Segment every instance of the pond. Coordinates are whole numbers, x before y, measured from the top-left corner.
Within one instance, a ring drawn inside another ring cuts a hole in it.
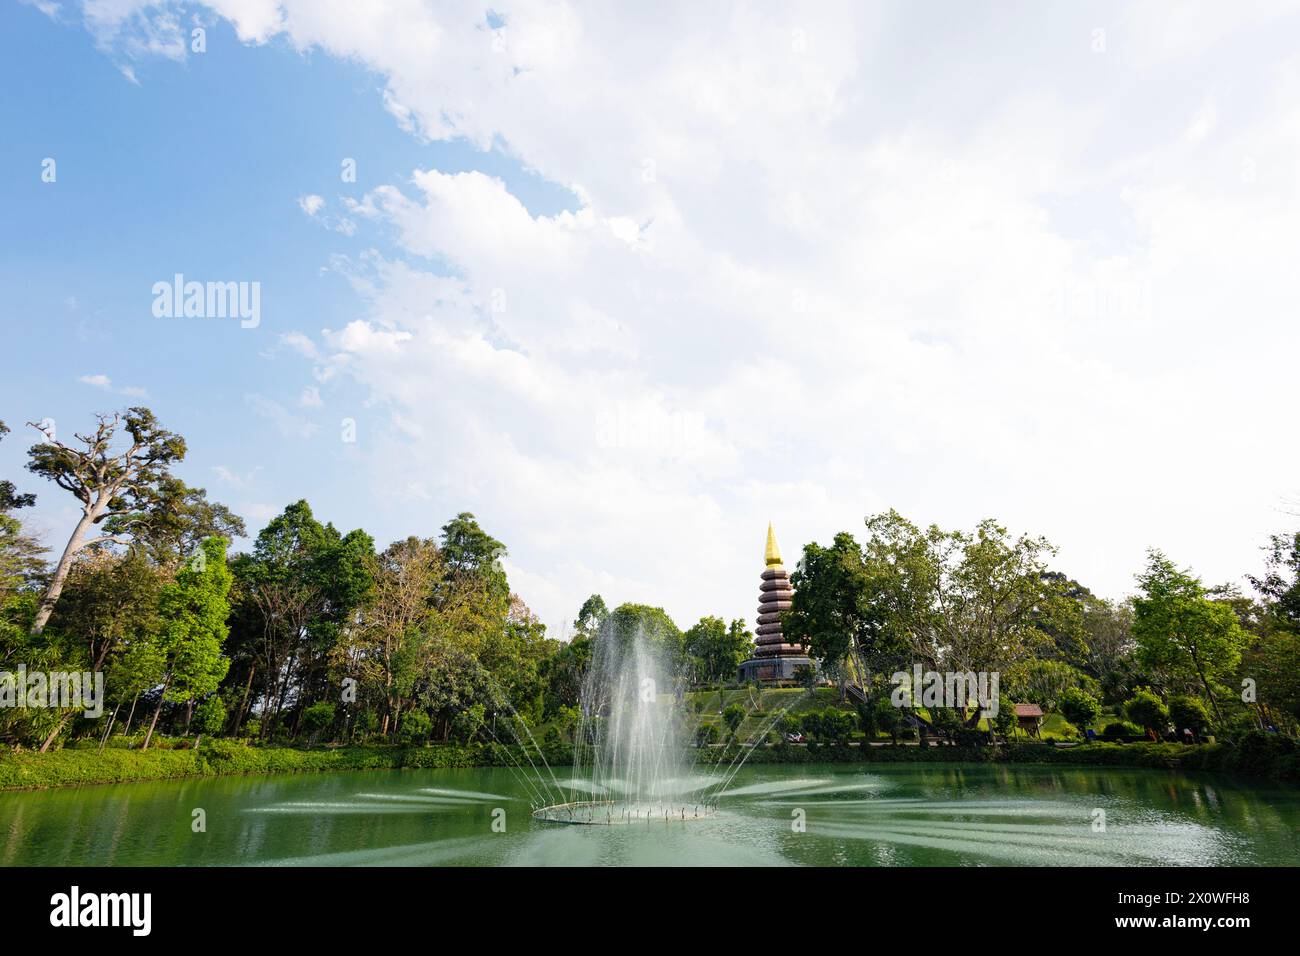
[[[1183,775],[1155,770],[983,765],[841,765],[756,765],[741,769],[711,815],[685,821],[660,817],[613,826],[572,826],[532,819],[530,787],[508,769],[418,770],[193,779],[0,794],[0,865],[818,865],[851,866],[1054,865],[1300,865],[1300,789],[1245,778]],[[590,800],[582,782],[555,771],[563,791]],[[683,793],[709,781],[684,782]]]

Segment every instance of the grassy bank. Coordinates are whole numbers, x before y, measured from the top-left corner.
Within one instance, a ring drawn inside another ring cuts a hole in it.
[[[258,747],[232,741],[216,740],[196,750],[160,749],[145,751],[108,748],[103,751],[67,749],[44,754],[29,752],[0,755],[0,790],[37,789],[76,785],[223,775],[343,771],[406,768],[436,769],[504,765],[510,760],[504,748],[494,745],[419,747],[379,746],[302,749],[283,747]]]
[[[238,774],[344,771],[407,768],[441,769],[507,765],[526,760],[495,744],[423,747],[377,746],[307,749],[251,746],[240,742],[215,740],[196,750],[65,749],[45,754],[29,752],[0,755],[0,790],[35,789],[92,784]],[[1250,734],[1234,744],[1217,743],[1192,746],[1162,743],[1107,744],[1095,743],[1063,748],[1034,743],[1015,743],[992,748],[890,746],[855,747],[781,745],[757,748],[746,758],[749,764],[794,763],[923,763],[984,762],[1129,767],[1235,773],[1300,783],[1300,744],[1278,735]],[[737,747],[718,747],[693,752],[699,764],[730,763],[737,755]],[[569,764],[572,755],[566,749],[545,754],[552,767]]]
[[[1131,767],[1244,774],[1300,783],[1300,744],[1276,734],[1250,733],[1234,744],[1224,743],[1189,745],[1168,743],[1084,744],[1066,748],[1039,743],[1014,743],[993,747],[922,747],[908,746],[856,747],[779,745],[755,749],[748,759],[748,763],[944,763],[959,762]],[[736,755],[736,747],[701,751],[701,763],[730,762]]]

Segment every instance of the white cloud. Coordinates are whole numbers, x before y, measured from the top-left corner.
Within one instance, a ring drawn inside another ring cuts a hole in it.
[[[705,612],[750,618],[766,520],[773,519],[792,565],[802,542],[860,528],[862,515],[891,505],[920,520],[967,526],[990,514],[1061,544],[1061,567],[1105,594],[1126,591],[1146,547],[1157,544],[1217,581],[1257,567],[1257,548],[1300,457],[1261,410],[1289,406],[1299,337],[1288,312],[1300,286],[1291,259],[1300,231],[1300,60],[1270,39],[1296,26],[1297,14],[1271,3],[1183,8],[1143,4],[1098,11],[1045,6],[1023,14],[1011,32],[996,9],[974,10],[950,23],[930,8],[849,4],[734,8],[704,16],[691,4],[646,8],[528,2],[495,5],[506,26],[489,30],[483,9],[400,1],[374,6],[244,0],[213,5],[252,43],[275,39],[360,62],[384,78],[384,108],[417,136],[498,146],[578,198],[572,211],[536,216],[499,178],[423,168],[344,204],[349,216],[395,234],[402,256],[363,254],[335,262],[356,289],[364,313],[335,330],[283,340],[310,361],[315,382],[350,378],[393,424],[373,441],[374,488],[421,511],[470,509],[511,546],[511,578],[550,623],[571,617],[586,593],[663,603],[684,624]],[[249,403],[287,434],[308,434],[309,422],[257,395]],[[1243,467],[1233,449],[1270,448],[1268,468]],[[1098,23],[1107,25],[1106,53],[1089,46]]]
[[[299,198],[298,203],[301,209],[310,217],[314,217],[325,206],[325,201],[320,195],[310,194]]]
[[[221,482],[237,490],[245,490],[253,484],[261,470],[261,466],[256,467],[250,471],[241,474],[223,465],[213,466],[213,471]]]
[[[245,395],[245,402],[253,412],[265,419],[284,437],[302,439],[310,438],[318,432],[318,426],[309,420],[292,412],[281,404],[261,394],[252,393]]]
[[[108,375],[100,373],[79,376],[78,382],[128,397],[142,398],[147,396],[147,390],[139,387],[131,386],[115,387]]]

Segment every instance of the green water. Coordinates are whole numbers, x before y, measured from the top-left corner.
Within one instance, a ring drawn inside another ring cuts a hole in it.
[[[4,865],[793,865],[890,866],[997,864],[1054,865],[1300,865],[1300,790],[1238,778],[1196,777],[1149,770],[945,765],[894,765],[860,768],[785,765],[744,768],[710,819],[608,826],[564,826],[531,820],[527,788],[506,770],[387,771],[339,774],[220,778],[0,794],[0,863]],[[195,808],[206,814],[206,832],[192,832]],[[1105,812],[1105,832],[1094,830],[1097,809]]]

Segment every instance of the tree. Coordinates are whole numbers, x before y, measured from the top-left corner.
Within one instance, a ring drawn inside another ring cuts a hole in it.
[[[1081,675],[1076,669],[1063,661],[1031,659],[1018,662],[1009,669],[1006,675],[1008,691],[1018,700],[1039,704],[1046,714],[1057,710],[1061,700],[1068,691],[1080,687]]]
[[[17,492],[15,484],[8,480],[0,480],[0,513],[6,513],[34,505],[36,498],[34,494]],[[0,419],[0,439],[10,433],[10,428]]]
[[[232,619],[235,635],[232,643],[246,687],[250,692],[255,672],[261,675],[261,731],[263,738],[279,732],[281,715],[288,706],[295,717],[290,733],[297,734],[303,709],[329,691],[328,678],[331,665],[337,666],[336,647],[349,642],[358,622],[358,613],[373,591],[373,539],[360,529],[343,535],[331,524],[319,523],[305,499],[290,504],[259,533],[251,555],[234,560],[239,604]],[[235,725],[244,718],[242,704]]]
[[[1010,738],[1016,731],[1019,723],[1015,713],[1015,705],[1009,697],[1002,697],[999,701],[998,711],[991,721],[994,731],[1005,739]]]
[[[232,578],[226,562],[226,539],[214,537],[205,540],[196,554],[176,575],[176,580],[163,588],[160,603],[162,626],[160,641],[165,667],[162,692],[142,747],[147,750],[165,700],[185,703],[192,708],[193,701],[215,691],[229,668],[229,659],[222,655],[222,645],[228,632],[229,594]]]
[[[32,624],[33,634],[42,632],[58,600],[76,555],[86,547],[107,542],[127,543],[128,537],[156,506],[172,465],[185,457],[185,439],[162,428],[150,409],[134,406],[123,413],[97,416],[97,426],[90,435],[75,435],[82,448],[58,442],[49,426],[32,424],[47,440],[30,448],[28,470],[52,481],[80,501],[80,516],[57,563]],[[113,529],[88,538],[94,528],[111,519]],[[117,451],[113,446],[121,431],[129,438],[125,449]]]
[[[158,627],[159,601],[166,576],[139,547],[133,547],[120,555],[97,549],[79,556],[70,570],[62,597],[49,625],[50,631],[63,637],[78,656],[82,650],[91,671],[103,670],[112,656],[133,642],[154,640]]]
[[[670,617],[662,608],[632,603],[624,603],[611,612],[601,632],[601,640],[609,639],[624,647],[629,646],[638,634],[644,637],[648,645],[658,654],[668,676],[673,676],[685,664],[684,637]]]
[[[1163,735],[1169,722],[1169,712],[1158,696],[1148,688],[1138,688],[1124,706],[1124,710],[1129,719],[1146,729],[1154,731],[1159,735]]]
[[[973,533],[944,531],[933,525],[923,531],[892,510],[866,519],[869,536],[863,550],[869,605],[876,616],[874,624],[881,648],[905,647],[914,659],[937,671],[1003,672],[1034,658],[1053,641],[1041,628],[1051,604],[1070,599],[1049,575],[1045,562],[1055,551],[1045,539],[1026,536],[1012,537],[992,519],[981,522]],[[978,723],[980,708],[972,705],[963,716],[968,728]]]
[[[1097,719],[1101,711],[1099,702],[1091,695],[1077,687],[1072,687],[1065,690],[1061,695],[1059,701],[1059,710],[1068,722],[1072,724],[1085,734],[1089,725]]]
[[[410,537],[390,545],[382,554],[370,557],[373,592],[363,614],[361,626],[351,631],[347,639],[336,645],[333,653],[335,666],[345,676],[353,676],[363,685],[380,696],[383,706],[380,733],[387,735],[402,707],[399,685],[399,670],[411,643],[427,630],[438,611],[433,597],[446,576],[446,567],[437,544],[434,540]]]
[[[200,703],[194,710],[193,727],[201,734],[213,735],[220,732],[224,726],[227,718],[227,711],[224,703],[219,695],[213,694]]]
[[[1135,599],[1133,633],[1138,646],[1139,659],[1148,667],[1167,670],[1176,676],[1196,676],[1218,719],[1222,719],[1212,685],[1235,672],[1248,639],[1231,607],[1210,599],[1199,581],[1188,572],[1177,569],[1161,552],[1149,551],[1147,570],[1138,578],[1142,594]]]
[[[1135,644],[1132,634],[1133,609],[1130,602],[1095,601],[1084,605],[1084,625],[1086,633],[1087,655],[1083,670],[1098,681],[1104,699],[1110,702],[1119,702],[1125,698],[1135,682],[1136,672],[1134,660]]]
[[[1170,698],[1168,707],[1170,719],[1173,723],[1176,731],[1180,732],[1185,729],[1190,729],[1194,735],[1201,736],[1210,725],[1209,715],[1203,703],[1198,699],[1185,695],[1175,695]]]
[[[575,624],[575,629],[579,637],[590,639],[595,636],[609,613],[606,604],[600,594],[592,594],[583,603],[578,613]]]
[[[114,517],[104,522],[105,531],[130,533],[158,565],[174,570],[187,556],[195,553],[203,540],[209,537],[221,537],[231,540],[245,536],[247,532],[243,520],[222,503],[208,501],[205,489],[189,487],[177,477],[169,475],[159,481],[152,507],[134,518]]]
[[[901,708],[895,707],[887,696],[879,696],[875,701],[873,708],[873,723],[876,730],[889,734],[894,745],[898,744],[899,734],[906,730],[908,726],[906,712]]]
[[[0,611],[6,611],[20,592],[30,587],[44,567],[44,546],[35,538],[25,533],[21,523],[11,512],[34,505],[35,494],[17,492],[15,485],[7,480],[0,480]],[[0,619],[0,636],[9,639],[8,631],[27,630]],[[10,431],[4,422],[0,420],[0,439]]]
[[[744,720],[746,715],[744,709],[738,705],[732,704],[723,710],[722,718],[729,731],[730,735],[734,737],[739,727]]]
[[[752,647],[752,635],[745,627],[743,620],[733,620],[729,626],[719,617],[706,616],[684,633],[685,652],[697,662],[696,678],[708,682],[733,679],[741,662],[746,658]]]
[[[813,542],[805,546],[802,557],[790,578],[794,593],[790,609],[783,617],[783,631],[788,641],[801,644],[829,670],[842,670],[855,652],[871,665],[879,655],[882,634],[868,581],[868,574],[861,550],[851,534],[841,531],[828,549]],[[841,693],[843,697],[845,680],[841,679]]]
[[[1295,632],[1300,632],[1300,530],[1292,534],[1280,534],[1272,536],[1266,549],[1266,573],[1261,577],[1248,577],[1252,584],[1268,603],[1268,614],[1275,624]]]

